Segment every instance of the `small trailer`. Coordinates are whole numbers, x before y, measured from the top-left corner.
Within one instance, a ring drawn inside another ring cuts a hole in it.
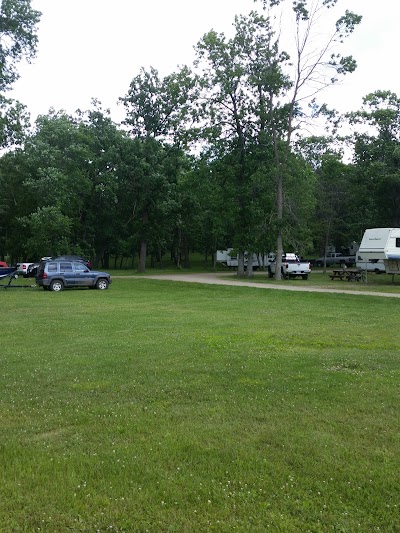
[[[6,289],[11,288],[32,288],[36,285],[12,285],[13,280],[18,278],[17,267],[10,267],[6,266],[8,267],[0,267],[0,281],[5,281],[8,277],[9,279],[7,284],[0,283],[0,288]]]
[[[229,248],[226,250],[217,250],[216,260],[218,264],[219,263],[231,269],[235,269],[239,267],[238,266],[239,254],[233,248]],[[253,270],[257,270],[259,268],[266,268],[275,258],[275,254],[271,253],[267,255],[257,254],[253,254]],[[244,261],[245,267],[247,267],[248,259],[248,252],[245,252]]]
[[[377,264],[378,261],[382,260],[384,264],[386,273],[391,274],[400,274],[400,228],[372,228],[365,231],[360,247],[357,254],[357,262],[362,269],[363,264],[373,263]]]

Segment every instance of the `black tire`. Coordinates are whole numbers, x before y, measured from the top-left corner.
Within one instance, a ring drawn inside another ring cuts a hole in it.
[[[50,283],[49,290],[52,291],[56,292],[60,292],[64,289],[64,285],[62,281],[60,280],[54,280]]]
[[[308,280],[308,274],[303,274],[302,277],[303,280]]]
[[[318,267],[322,267],[323,265],[324,264],[320,261],[318,261],[314,264]]]
[[[272,268],[268,267],[268,276],[269,278],[273,278],[273,274],[271,269]]]
[[[108,285],[109,285],[108,281],[104,278],[101,278],[97,280],[96,285],[96,289],[103,290],[104,290],[108,289]]]

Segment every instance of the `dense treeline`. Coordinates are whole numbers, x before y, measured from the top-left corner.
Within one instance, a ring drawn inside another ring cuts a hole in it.
[[[184,67],[161,79],[156,69],[142,70],[132,81],[126,95],[119,98],[126,112],[124,124],[117,125],[95,100],[91,110],[70,115],[54,110],[38,118],[32,131],[24,125],[25,110],[19,103],[2,112],[3,145],[13,146],[0,159],[0,255],[12,261],[69,252],[84,254],[103,266],[119,266],[126,257],[144,272],[147,258],[160,265],[165,254],[170,254],[177,266],[189,266],[190,252],[197,251],[211,257],[215,250],[235,246],[242,255],[244,251],[294,250],[303,255],[322,252],[330,242],[342,247],[359,238],[366,227],[400,225],[400,98],[388,91],[378,91],[365,97],[362,109],[343,118],[314,102],[312,95],[356,67],[353,58],[331,53],[362,19],[348,11],[335,23],[329,46],[321,46],[329,60],[320,52],[311,65],[305,47],[311,40],[311,20],[337,2],[315,2],[309,12],[304,1],[292,4],[298,37],[296,75],[289,77],[290,56],[281,50],[278,36],[273,27],[271,11],[286,1],[261,2],[268,11],[236,18],[233,38],[211,31],[196,45],[197,59],[192,68]],[[329,137],[309,137],[302,134],[302,123],[323,116],[331,127]],[[353,134],[340,138],[336,128],[342,121],[352,128]],[[32,11],[30,30],[33,36],[39,14]],[[9,0],[6,4],[29,6],[29,0]],[[33,54],[35,42],[31,40],[26,53]],[[300,92],[311,85],[311,91],[302,96]]]

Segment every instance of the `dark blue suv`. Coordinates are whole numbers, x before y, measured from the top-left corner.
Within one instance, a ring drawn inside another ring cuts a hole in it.
[[[102,290],[107,289],[112,280],[110,274],[103,272],[93,271],[80,261],[57,260],[52,260],[42,261],[39,266],[37,274],[35,278],[38,285],[43,287],[44,290],[48,289],[52,291],[61,291],[65,288],[82,287],[96,288]]]

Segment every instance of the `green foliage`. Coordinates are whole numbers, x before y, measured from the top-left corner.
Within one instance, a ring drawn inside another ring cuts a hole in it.
[[[36,49],[38,40],[36,33],[41,13],[31,8],[31,0],[2,0],[0,7],[0,35],[2,43],[0,51],[0,91],[2,92],[10,89],[13,84],[19,77],[16,67],[17,63],[23,59],[29,61],[33,59],[36,53]]]
[[[352,240],[359,241],[362,227],[359,213],[355,205],[357,198],[355,186],[354,169],[351,165],[343,163],[342,154],[335,143],[335,139],[327,137],[312,137],[300,140],[297,147],[315,171],[315,211],[312,215],[314,222],[312,226],[312,233],[314,241],[314,247],[321,256],[329,245],[333,243],[338,247],[346,247]]]
[[[4,148],[11,146],[20,146],[26,138],[26,133],[29,123],[30,118],[26,108],[24,105],[17,101],[7,98],[0,94],[0,146]]]
[[[366,96],[363,101],[363,106],[360,111],[349,114],[349,120],[355,130],[353,138],[355,154],[355,182],[358,188],[357,198],[360,202],[364,220],[371,225],[363,227],[395,227],[400,225],[400,159],[399,155],[400,145],[400,100],[395,93],[388,91],[377,91]]]
[[[129,128],[133,136],[144,137],[148,136],[176,144],[186,144],[191,124],[195,118],[194,111],[194,103],[198,95],[196,87],[198,81],[189,68],[185,66],[178,71],[160,79],[158,72],[154,67],[147,71],[142,68],[140,74],[131,81],[129,90],[126,96],[119,99],[124,105],[127,113],[124,122]]]
[[[22,217],[20,220],[22,226],[28,226],[30,231],[31,236],[27,239],[25,247],[25,255],[28,257],[34,257],[39,258],[43,256],[53,256],[62,254],[67,250],[71,250],[71,227],[72,223],[70,218],[62,214],[60,210],[55,206],[46,206],[38,209],[28,217]]]
[[[38,39],[36,34],[41,12],[31,9],[31,0],[2,0],[0,4],[0,38],[1,42],[0,53],[0,146],[6,146],[21,142],[21,136],[28,123],[24,106],[18,102],[6,98],[3,93],[11,89],[14,83],[19,77],[17,66],[21,60],[31,61],[35,56]]]

